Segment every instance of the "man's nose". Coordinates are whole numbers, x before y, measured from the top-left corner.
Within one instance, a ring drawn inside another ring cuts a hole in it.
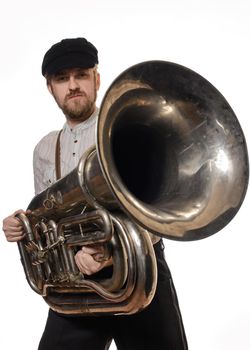
[[[77,81],[78,80],[74,78],[76,77],[71,76],[69,79],[69,83],[68,84],[69,90],[74,90],[79,89],[80,86],[79,85]]]

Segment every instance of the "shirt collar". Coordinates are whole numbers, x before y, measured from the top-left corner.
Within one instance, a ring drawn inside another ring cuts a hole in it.
[[[91,126],[96,122],[96,118],[97,118],[99,112],[99,108],[96,108],[95,110],[89,118],[81,123],[80,123],[73,127],[73,128],[69,126],[67,122],[66,121],[63,127],[63,129],[64,131],[72,133],[73,132],[79,132],[90,127]]]

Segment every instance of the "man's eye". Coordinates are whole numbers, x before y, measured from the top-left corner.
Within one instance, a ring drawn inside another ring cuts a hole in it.
[[[79,76],[77,77],[81,79],[86,77],[87,75],[87,74],[83,72],[81,73],[80,73],[76,76]]]
[[[63,82],[67,80],[67,76],[63,75],[61,76],[57,76],[56,79],[57,82]]]

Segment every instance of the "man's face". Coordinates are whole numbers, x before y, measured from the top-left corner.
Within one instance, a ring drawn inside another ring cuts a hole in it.
[[[58,105],[62,110],[66,117],[72,124],[76,124],[89,118],[94,111],[97,94],[100,84],[100,77],[95,68],[83,69],[85,68],[75,68],[73,69],[66,69],[52,76],[47,80],[48,88],[55,99]]]

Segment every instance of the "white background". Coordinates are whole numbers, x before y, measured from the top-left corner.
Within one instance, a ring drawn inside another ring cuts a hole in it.
[[[2,219],[17,208],[25,208],[33,197],[32,149],[42,136],[52,130],[61,128],[64,118],[47,91],[40,70],[43,55],[50,46],[65,37],[85,36],[97,46],[99,53],[102,84],[98,101],[100,102],[107,88],[116,76],[131,65],[146,60],[161,59],[182,64],[194,70],[206,78],[225,96],[237,115],[249,144],[250,134],[249,104],[250,56],[249,52],[250,32],[250,0],[161,0],[148,1],[144,0],[88,0],[42,0],[2,1],[0,7],[0,45],[1,147],[0,215]],[[250,262],[249,245],[249,192],[239,213],[229,225],[217,234],[202,241],[183,243],[165,240],[167,259],[174,278],[189,343],[190,350],[250,350],[250,330],[250,291],[249,274]],[[25,279],[16,245],[7,243],[2,233],[0,237],[0,250],[1,288],[0,307],[1,327],[0,348],[4,350],[24,349],[36,350],[47,316],[47,307],[42,298],[31,290]]]

